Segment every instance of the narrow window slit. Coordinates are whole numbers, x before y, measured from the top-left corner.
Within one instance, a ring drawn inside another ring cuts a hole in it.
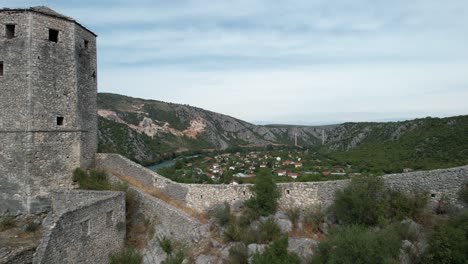
[[[5,26],[5,35],[7,39],[10,39],[15,37],[15,25],[11,24]]]
[[[58,126],[62,126],[64,123],[64,117],[60,116],[58,116],[57,119],[57,124]]]
[[[107,212],[106,215],[106,225],[107,227],[111,227],[113,222],[113,210],[111,210]]]
[[[49,30],[49,41],[57,43],[58,42],[58,38],[59,32],[58,30],[50,29]]]

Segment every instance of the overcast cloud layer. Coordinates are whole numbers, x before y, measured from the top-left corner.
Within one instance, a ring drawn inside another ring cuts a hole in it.
[[[38,1],[2,0],[2,5],[10,7],[45,5],[76,19],[98,34],[99,91],[193,105],[253,122],[292,123],[308,124],[371,120],[387,120],[431,116],[468,115],[468,0],[431,1],[409,0],[382,1],[376,0],[332,1],[297,0],[279,1],[270,0],[202,1],[189,0],[183,1],[60,0]]]

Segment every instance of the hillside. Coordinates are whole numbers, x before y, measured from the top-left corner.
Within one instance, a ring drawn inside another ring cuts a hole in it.
[[[446,118],[427,118],[398,122],[376,123],[348,123],[326,126],[294,126],[278,125],[258,126],[232,117],[195,107],[152,100],[139,99],[113,94],[102,93],[98,95],[99,121],[99,151],[119,153],[142,164],[155,163],[162,159],[166,159],[180,152],[214,149],[219,150],[235,147],[264,147],[268,145],[294,145],[296,134],[298,145],[313,148],[355,166],[366,166],[370,171],[396,172],[407,166],[419,170],[468,164],[468,116],[461,116]]]

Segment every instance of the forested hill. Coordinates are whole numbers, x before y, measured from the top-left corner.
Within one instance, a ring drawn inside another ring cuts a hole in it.
[[[401,167],[422,168],[434,168],[468,164],[468,116],[461,116],[445,118],[427,118],[398,122],[374,123],[348,123],[326,126],[290,126],[279,125],[259,126],[225,115],[186,105],[168,103],[159,101],[133,98],[115,94],[99,93],[98,97],[99,119],[99,152],[116,152],[143,164],[153,163],[170,157],[179,152],[214,149],[218,150],[235,147],[265,147],[269,145],[284,145],[293,146],[297,136],[297,144],[302,147],[310,147],[357,166],[362,165],[375,170],[395,171]]]

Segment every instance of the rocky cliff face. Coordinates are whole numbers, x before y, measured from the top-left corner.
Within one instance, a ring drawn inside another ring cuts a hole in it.
[[[409,140],[426,148],[425,142],[430,144],[440,141],[440,137],[449,137],[458,133],[463,134],[467,133],[468,116],[464,116],[441,119],[435,118],[427,118],[401,122],[375,123],[346,123],[337,125],[321,126],[295,126],[277,125],[259,126],[225,115],[186,105],[175,104],[158,101],[133,98],[120,95],[100,93],[98,97],[99,131],[99,144],[100,152],[116,152],[136,161],[145,164],[168,158],[175,153],[179,152],[212,149],[220,150],[232,147],[263,147],[269,145],[294,145],[297,136],[297,144],[304,147],[319,146],[334,151],[348,151],[358,149],[364,145],[368,145],[374,142],[396,144]],[[435,129],[437,133],[429,133],[431,129]]]

